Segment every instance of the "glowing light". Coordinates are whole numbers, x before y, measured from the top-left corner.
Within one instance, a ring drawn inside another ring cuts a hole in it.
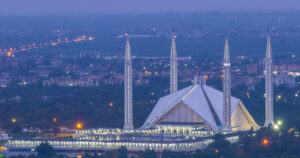
[[[112,107],[114,105],[113,102],[110,102],[109,105],[110,106]]]
[[[87,39],[92,40],[93,40],[93,37],[90,37]]]
[[[0,151],[6,150],[6,147],[4,146],[0,146]]]
[[[144,73],[147,74],[151,74],[151,71],[150,73],[147,69]]]
[[[224,63],[223,66],[230,66],[230,63]]]
[[[279,127],[276,123],[274,126],[275,131],[276,130],[280,129],[279,128]]]
[[[280,120],[278,120],[277,123],[278,125],[282,125],[282,121]]]
[[[269,139],[265,138],[262,140],[262,144],[264,145],[268,145],[269,143]]]
[[[8,57],[12,56],[12,53],[11,52],[7,52],[7,56],[10,56]]]
[[[214,151],[217,153],[219,153],[219,150],[217,149]]]
[[[53,118],[53,122],[57,122],[57,118]]]
[[[279,96],[277,96],[278,99],[282,99],[281,98],[280,94]]]
[[[77,124],[76,122],[76,128],[78,129],[82,129],[83,127],[82,123],[78,122]]]
[[[290,128],[288,131],[288,133],[294,132],[295,130],[295,128]]]
[[[14,118],[13,117],[11,121],[13,122],[11,123],[16,123],[17,120]]]

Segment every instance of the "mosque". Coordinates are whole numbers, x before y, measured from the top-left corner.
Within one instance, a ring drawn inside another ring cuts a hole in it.
[[[235,97],[231,96],[231,66],[229,49],[228,34],[226,36],[225,41],[223,67],[223,91],[217,90],[207,85],[205,77],[200,75],[195,75],[193,83],[189,86],[179,90],[177,84],[177,56],[175,40],[177,36],[172,36],[170,59],[170,94],[161,97],[148,117],[142,127],[135,129],[133,125],[133,116],[132,99],[133,95],[132,86],[132,62],[129,35],[127,35],[124,63],[124,109],[124,129],[119,129],[105,128],[76,130],[72,139],[49,140],[43,139],[33,139],[29,140],[21,139],[15,139],[9,140],[6,146],[8,154],[24,152],[34,152],[35,147],[41,143],[46,142],[53,146],[55,150],[62,152],[103,152],[109,150],[116,149],[124,146],[130,151],[142,151],[148,148],[153,149],[158,152],[165,150],[178,151],[193,151],[204,148],[213,141],[213,135],[222,132],[228,140],[234,142],[241,134],[245,134],[249,131],[255,131],[260,128],[246,108],[241,100]],[[270,32],[267,37],[267,44],[265,68],[266,88],[266,115],[265,126],[273,125],[273,99],[272,70],[272,55],[270,37]]]
[[[217,90],[211,87],[206,85],[206,80],[204,76],[195,76],[193,85],[184,88],[178,91],[177,80],[177,57],[175,41],[176,37],[174,34],[172,40],[170,58],[170,94],[159,99],[157,103],[144,124],[141,128],[143,129],[154,128],[160,128],[165,127],[165,129],[176,131],[183,128],[192,128],[218,132],[219,131],[246,131],[259,129],[259,127],[254,120],[242,102],[242,101],[237,98],[231,96],[230,88],[231,86],[230,71],[230,58],[228,36],[226,34],[223,67],[224,73],[223,92]],[[131,111],[129,115],[125,113],[125,120],[132,120]],[[130,49],[128,38],[127,43],[126,55],[130,54]],[[125,90],[125,102],[127,97],[131,95],[128,90]],[[129,84],[128,74],[125,79],[125,83]],[[125,104],[125,109],[131,109],[129,104]],[[126,71],[129,66],[125,63],[125,73],[130,71]],[[125,127],[128,127],[125,122]]]

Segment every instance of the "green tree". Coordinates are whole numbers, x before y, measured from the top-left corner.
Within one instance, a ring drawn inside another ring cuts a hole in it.
[[[155,151],[151,149],[147,148],[149,149],[145,149],[147,150],[142,154],[142,158],[156,158],[157,156]]]
[[[124,147],[122,147],[117,150],[118,156],[117,158],[128,158],[128,152],[127,148],[123,146]]]
[[[32,154],[28,156],[26,157],[28,158],[37,158],[37,156]]]
[[[38,157],[39,158],[54,158],[56,154],[54,148],[46,142],[47,143],[41,143],[36,149]]]
[[[162,154],[162,158],[187,158],[190,156],[182,152],[174,152],[166,150],[164,150]]]

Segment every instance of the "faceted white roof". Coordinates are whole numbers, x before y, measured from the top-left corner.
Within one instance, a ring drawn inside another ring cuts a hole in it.
[[[164,114],[168,112],[170,110],[180,102],[182,97],[194,86],[189,86],[183,89],[166,96],[163,97],[159,99],[159,100],[150,114],[145,123],[143,126],[143,127],[147,125],[147,126],[160,119],[157,119],[163,116],[161,115]]]
[[[152,126],[164,116],[177,105],[181,102],[189,107],[197,114],[208,124],[214,129],[218,129],[215,118],[214,119],[213,113],[209,105],[210,103],[220,122],[222,123],[223,119],[223,93],[213,88],[206,85],[194,84],[178,91],[174,93],[170,94],[159,99],[153,110],[142,127],[143,128],[147,128]],[[233,113],[240,100],[234,97],[231,97],[231,113]]]
[[[219,119],[222,123],[223,121],[223,92],[217,90],[213,88],[206,85],[204,85],[203,88],[215,111],[218,116]],[[234,97],[231,97],[231,113],[232,115],[234,111],[240,100]]]

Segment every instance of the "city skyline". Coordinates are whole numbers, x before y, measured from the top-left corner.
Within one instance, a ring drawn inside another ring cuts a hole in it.
[[[300,155],[298,148],[300,144],[299,124],[300,98],[300,45],[300,21],[297,17],[300,11],[296,14],[283,12],[270,13],[226,13],[218,12],[187,14],[126,15],[76,16],[47,16],[40,17],[32,16],[1,16],[0,28],[0,157],[8,157],[20,154],[28,158],[37,158],[44,153],[50,158],[58,158],[62,155],[89,158],[91,154],[94,158],[111,157],[164,158],[178,156],[182,158],[199,157],[222,157],[226,158],[255,157],[269,158]],[[58,3],[54,0],[54,4],[62,8],[68,0]],[[74,3],[68,10],[76,8]],[[150,6],[152,13],[157,12]],[[48,150],[39,150],[45,146]],[[32,6],[39,7],[39,3]],[[54,10],[60,15],[59,10]],[[177,4],[175,0],[173,7]]]

